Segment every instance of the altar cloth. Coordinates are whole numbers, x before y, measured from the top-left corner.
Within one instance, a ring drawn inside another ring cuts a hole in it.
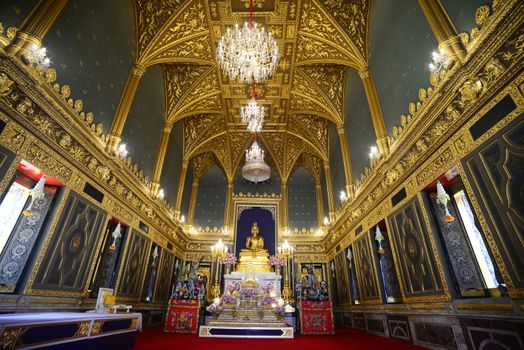
[[[55,313],[25,313],[0,315],[0,349],[34,349],[44,347],[48,349],[91,349],[95,347],[99,350],[113,348],[128,349],[133,346],[135,337],[141,318],[141,314],[135,313],[113,314],[83,313],[74,313],[59,312]]]
[[[334,325],[332,305],[330,301],[317,301],[309,300],[300,302],[300,322],[301,334],[308,334],[321,335],[334,334]]]
[[[200,305],[198,300],[183,300],[171,299],[168,305],[168,308],[165,320],[164,332],[181,333],[197,333],[199,320],[199,313]]]

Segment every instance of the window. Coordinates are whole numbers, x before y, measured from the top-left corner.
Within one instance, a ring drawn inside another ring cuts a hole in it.
[[[62,184],[47,175],[26,161],[22,161],[19,165],[13,180],[2,198],[0,205],[0,293],[14,293],[19,281],[24,273],[25,266],[32,256],[34,247],[47,221],[48,214],[51,210],[57,191]],[[30,191],[43,176],[47,177],[43,190],[43,197],[32,199]],[[31,206],[31,212],[25,211]]]
[[[507,292],[496,266],[493,261],[489,250],[470,204],[462,181],[455,167],[438,179],[439,184],[449,197],[449,200],[445,206],[438,198],[437,191],[437,181],[428,186],[428,197],[433,218],[442,246],[456,289],[459,298],[472,297],[499,296]]]
[[[465,229],[474,254],[480,269],[487,288],[497,288],[499,284],[495,273],[495,269],[488,250],[481,233],[475,224],[475,218],[463,189],[454,194],[454,199],[458,209]]]

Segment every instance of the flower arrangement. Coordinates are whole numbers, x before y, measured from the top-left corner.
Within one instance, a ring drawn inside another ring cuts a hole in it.
[[[269,259],[269,264],[272,266],[284,266],[285,264],[285,260],[279,256],[277,255],[271,255]]]
[[[220,263],[227,265],[234,265],[237,261],[237,259],[234,254],[230,253],[227,253],[220,258]]]
[[[231,294],[237,291],[237,287],[236,285],[232,283],[233,284],[228,285],[227,290],[230,294]]]
[[[213,303],[212,304],[208,306],[206,310],[213,315],[217,315],[222,312],[222,307],[218,302],[217,304]]]
[[[270,296],[266,296],[260,301],[260,305],[268,305],[277,303],[275,298]]]
[[[240,296],[246,298],[251,298],[256,296],[257,295],[257,291],[255,289],[251,288],[243,288],[240,292]]]
[[[276,305],[278,306],[273,307],[273,312],[278,315],[280,315],[284,314],[285,310],[285,307],[280,305]]]
[[[226,304],[234,304],[236,303],[236,299],[233,295],[225,294],[221,297],[220,301],[221,303]]]

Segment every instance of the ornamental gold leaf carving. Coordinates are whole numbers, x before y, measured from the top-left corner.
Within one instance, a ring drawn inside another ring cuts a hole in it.
[[[216,163],[215,155],[211,152],[205,152],[194,157],[193,160],[193,174],[195,179],[197,179],[201,177],[212,165]]]
[[[305,152],[302,152],[300,159],[300,163],[309,173],[312,176],[316,183],[320,183],[321,176],[322,172],[322,160],[316,156]]]
[[[138,56],[140,57],[147,47],[159,32],[172,15],[177,11],[184,0],[157,0],[153,1],[147,0],[135,0],[136,23],[138,36],[137,42],[138,52]]]
[[[297,41],[296,56],[296,63],[304,64],[311,63],[331,63],[342,64],[354,67],[358,67],[359,63],[352,57],[335,46],[328,43],[309,36],[300,35]]]
[[[319,0],[320,2],[331,16],[337,23],[340,29],[346,33],[358,49],[362,57],[367,58],[366,38],[367,30],[367,20],[369,13],[369,0]]]
[[[277,132],[266,132],[262,131],[261,138],[265,146],[264,149],[268,151],[272,157],[279,173],[282,175],[285,173],[283,171],[284,167],[284,160],[283,153],[284,155],[285,134]]]
[[[302,136],[318,147],[324,157],[327,158],[328,152],[328,122],[325,118],[321,118],[313,115],[299,115],[294,115],[289,120],[289,126],[288,130],[293,130],[294,133]]]
[[[176,109],[185,94],[187,94],[191,87],[209,68],[201,65],[183,64],[178,64],[174,65],[163,65],[164,75],[164,80],[166,88],[166,116],[172,115]]]
[[[297,67],[295,71],[300,71],[301,77],[308,77],[310,81],[316,85],[330,101],[339,116],[342,116],[343,104],[343,90],[346,66],[338,65],[319,65],[315,66],[307,66]]]
[[[230,139],[232,164],[234,168],[230,170],[235,173],[237,167],[244,155],[245,150],[248,146],[251,141],[252,137],[251,133],[241,132],[230,132],[229,135]]]
[[[297,160],[301,153],[304,148],[303,146],[303,142],[297,137],[287,134],[286,141],[284,170],[285,178],[287,179],[291,173]]]
[[[206,33],[188,40],[180,43],[175,46],[168,47],[161,50],[148,60],[149,64],[172,62],[191,62],[201,64],[208,64],[212,63],[213,57],[210,42],[210,38]]]
[[[139,62],[148,62],[154,60],[162,51],[166,51],[168,48],[180,46],[181,43],[200,34],[208,33],[204,2],[203,0],[195,0],[180,7],[178,12],[173,13],[171,16],[165,14],[160,18],[164,20],[159,31],[157,27],[157,32],[151,37],[151,41],[141,53]]]
[[[216,121],[217,116],[209,114],[210,115],[199,115],[188,117],[184,119],[184,152],[186,153],[195,146],[195,143],[200,140],[202,135],[212,122]]]

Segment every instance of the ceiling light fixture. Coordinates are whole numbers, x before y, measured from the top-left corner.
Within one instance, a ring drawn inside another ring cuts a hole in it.
[[[246,162],[242,169],[242,174],[243,178],[251,182],[257,183],[265,181],[269,179],[271,171],[269,165],[265,162],[264,157],[264,152],[258,144],[255,132],[253,143],[250,148],[246,150]]]
[[[441,70],[446,70],[450,67],[452,62],[449,58],[448,53],[442,48],[437,51],[433,51],[432,54],[432,60],[433,62],[429,64],[429,68],[432,74],[436,74],[440,73]]]
[[[39,47],[38,45],[34,44],[27,52],[25,56],[28,62],[40,68],[44,69],[44,70],[48,68],[50,64],[50,60],[47,56],[47,52],[45,47]]]
[[[226,33],[219,41],[217,47],[217,59],[224,73],[231,79],[242,83],[257,82],[271,78],[278,62],[279,56],[278,44],[271,34],[265,31],[263,27],[258,27],[256,23],[253,23],[253,0],[250,0],[250,9],[249,22],[244,23],[242,27],[235,25],[233,32],[228,28]]]
[[[371,146],[370,148],[369,157],[372,161],[373,160],[379,157],[379,152],[377,146]]]
[[[248,104],[240,107],[240,116],[243,123],[247,125],[247,129],[253,133],[257,133],[261,131],[265,113],[263,106],[257,104],[256,97],[252,97]]]

